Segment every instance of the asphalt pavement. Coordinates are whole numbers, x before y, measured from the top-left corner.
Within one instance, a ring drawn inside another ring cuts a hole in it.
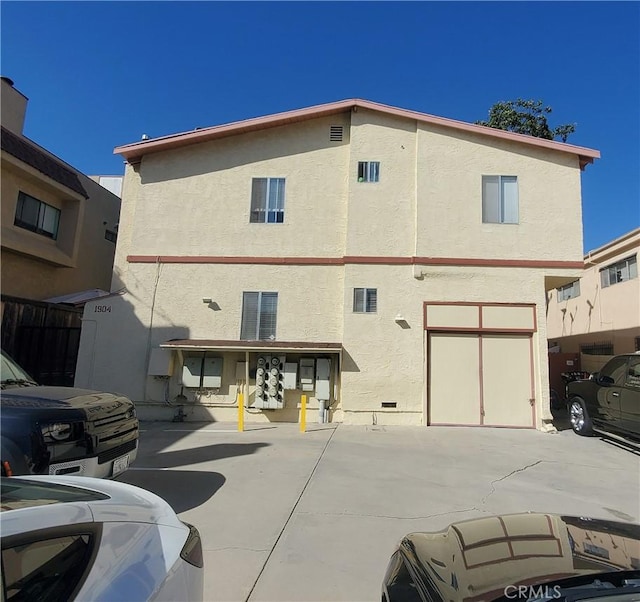
[[[202,535],[205,561],[205,601],[220,602],[379,601],[380,585],[389,557],[397,543],[407,532],[439,530],[456,521],[495,514],[534,511],[640,522],[640,455],[597,437],[583,438],[567,430],[552,434],[529,430],[450,427],[408,427],[309,425],[307,433],[300,433],[296,424],[247,425],[241,434],[233,423],[141,423],[140,449],[135,465],[117,479],[151,490],[167,500],[184,520],[195,525]]]

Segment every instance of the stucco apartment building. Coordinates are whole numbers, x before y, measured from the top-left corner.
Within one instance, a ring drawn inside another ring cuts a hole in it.
[[[1,274],[2,294],[39,301],[93,289],[109,290],[111,284],[120,201],[118,197],[25,136],[23,132],[28,99],[16,89],[10,79],[4,77],[0,79],[2,128],[1,135]]]
[[[509,426],[546,429],[550,424],[547,360],[546,292],[574,281],[583,272],[580,171],[600,155],[597,151],[451,120],[361,100],[348,100],[124,145],[115,150],[127,160],[113,290],[125,288],[126,293],[86,305],[76,385],[121,390],[137,402],[141,416],[235,421],[242,393],[246,421],[297,421],[302,395],[307,395],[313,419],[365,424]]]
[[[640,350],[640,280],[638,276],[638,255],[640,251],[640,228],[637,228],[600,247],[587,253],[584,257],[585,268],[580,278],[561,287],[549,291],[547,329],[551,347],[562,353],[582,353],[585,360],[589,360],[592,355],[607,356]],[[599,366],[584,365],[583,370],[598,369]]]

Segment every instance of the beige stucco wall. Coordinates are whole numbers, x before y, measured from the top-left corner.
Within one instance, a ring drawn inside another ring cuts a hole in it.
[[[105,239],[105,229],[115,231],[119,220],[120,199],[83,174],[76,172],[81,183],[87,193],[88,199],[2,150],[0,179],[1,189],[1,282],[3,294],[39,300],[94,288],[108,290],[111,285],[115,245]],[[14,225],[15,215],[19,192],[23,192],[61,210],[57,240],[51,239]],[[22,136],[28,99],[5,79],[0,79],[2,125],[18,136]],[[55,161],[60,162],[59,158],[41,149]]]
[[[426,301],[534,303],[537,329],[532,338],[537,427],[549,420],[545,281],[550,277],[561,279],[578,273],[565,269],[364,264],[291,266],[208,263],[128,263],[127,255],[168,256],[318,257],[339,258],[346,256],[407,258],[413,256],[581,261],[582,249],[579,166],[575,157],[460,133],[446,135],[441,128],[361,110],[145,156],[140,164],[126,168],[113,289],[126,287],[127,293],[110,301],[114,310],[95,312],[96,302],[86,306],[77,385],[121,390],[138,402],[150,402],[163,417],[174,411],[180,381],[177,372],[168,380],[145,376],[149,350],[172,338],[239,340],[243,291],[278,291],[277,341],[339,342],[344,348],[332,419],[353,424],[421,424],[425,423],[427,350],[422,308]],[[519,176],[520,225],[481,224],[483,173]],[[223,387],[203,396],[186,391],[191,419],[235,420],[235,365],[239,354],[225,351]],[[285,224],[249,224],[251,177],[286,177]],[[353,288],[377,288],[379,308],[375,314],[353,314]],[[281,412],[251,412],[246,420],[296,420],[299,392],[287,392],[287,409]],[[380,183],[357,183],[357,161],[380,161]],[[329,143],[329,125],[344,124],[344,142]],[[210,298],[221,308],[214,312],[201,299]],[[396,402],[396,408],[382,408],[382,402]],[[523,325],[517,315],[513,325]]]
[[[418,237],[416,255],[421,256],[578,261],[582,259],[582,245],[580,175],[577,157],[538,147],[528,147],[509,141],[462,132],[452,132],[442,127],[422,124],[418,126],[417,155],[417,194],[418,200],[417,227]],[[518,177],[519,209],[519,224],[482,224],[482,175],[509,175]]]
[[[119,219],[120,200],[98,184],[79,174],[80,181],[89,195],[88,200],[68,190],[26,166],[20,166],[3,154],[1,181],[2,193],[2,293],[9,295],[39,300],[94,288],[110,290],[115,244],[105,239],[105,228],[113,230]],[[58,238],[54,240],[14,225],[14,221],[18,195],[21,191],[61,210]]]
[[[22,134],[24,123],[28,99],[8,82],[5,78],[0,78],[0,104],[2,115],[2,126],[15,133]]]
[[[415,122],[366,110],[360,110],[352,115],[352,123],[348,178],[349,187],[347,223],[348,229],[345,247],[347,256],[410,256],[414,254],[415,238],[415,172],[416,166],[415,143]],[[380,161],[379,182],[357,182],[358,166],[359,161]]]
[[[415,279],[410,266],[268,266],[245,266],[158,264],[134,264],[129,267],[126,294],[86,305],[76,386],[117,390],[139,401],[151,401],[164,406],[166,398],[173,402],[180,391],[179,367],[170,382],[146,376],[149,350],[172,338],[217,339],[239,340],[243,290],[278,291],[277,341],[343,342],[340,391],[331,410],[333,419],[355,424],[422,424],[425,405],[425,368],[427,359],[423,323],[423,302],[432,300],[537,303],[537,323],[543,327],[534,336],[535,383],[538,424],[551,417],[545,411],[548,405],[544,309],[543,274],[540,270],[488,268],[476,269],[434,268],[421,280]],[[237,413],[232,406],[236,397],[235,364],[238,353],[220,353],[225,359],[225,377],[221,391],[201,396],[187,390],[188,401],[199,400],[197,407],[186,405],[195,419],[235,420]],[[378,289],[378,312],[371,314],[352,313],[353,287],[369,287]],[[288,392],[288,412],[250,413],[246,420],[296,420],[299,392]],[[201,298],[211,298],[220,309],[211,309]],[[314,398],[310,400],[311,421],[316,420]],[[397,402],[397,408],[382,408],[382,402]],[[166,403],[165,417],[176,408]],[[402,324],[394,320],[399,313],[406,319]],[[96,306],[107,306],[112,309],[95,311]],[[455,382],[450,387],[455,396]]]
[[[554,342],[558,341],[563,352],[578,352],[581,344],[610,340],[614,345],[614,354],[635,351],[635,337],[640,336],[640,279],[636,278],[602,288],[600,272],[601,269],[633,255],[640,255],[640,229],[622,238],[620,242],[591,253],[585,256],[585,268],[580,279],[580,296],[559,303],[556,289],[549,291],[548,312],[547,319],[549,339]]]
[[[348,122],[344,116],[339,115],[266,131],[240,135],[183,149],[145,156],[138,170],[141,186],[135,198],[135,213],[128,254],[152,254],[183,255],[301,256],[341,256],[344,249],[348,158]],[[254,177],[286,177],[284,220],[282,224],[249,223],[252,181]],[[345,141],[329,143],[329,126],[345,125]],[[130,201],[132,175],[128,175],[122,195]]]

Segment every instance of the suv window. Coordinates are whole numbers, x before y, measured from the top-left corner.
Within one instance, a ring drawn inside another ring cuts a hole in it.
[[[623,356],[619,357],[616,357],[612,359],[604,366],[600,372],[600,376],[612,379],[614,385],[622,386],[624,382],[627,370],[627,357]]]
[[[636,390],[640,390],[640,355],[629,358],[629,368],[627,373],[626,382],[626,386]]]
[[[71,595],[83,576],[91,558],[94,537],[89,534],[77,534],[48,538],[10,546],[2,549],[3,586],[4,601],[18,601],[37,600],[41,602],[65,602],[70,599]]]

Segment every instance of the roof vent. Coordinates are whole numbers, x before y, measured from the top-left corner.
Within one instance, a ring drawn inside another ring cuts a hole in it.
[[[343,126],[339,125],[331,125],[330,128],[330,141],[335,142],[341,142],[343,139]]]

